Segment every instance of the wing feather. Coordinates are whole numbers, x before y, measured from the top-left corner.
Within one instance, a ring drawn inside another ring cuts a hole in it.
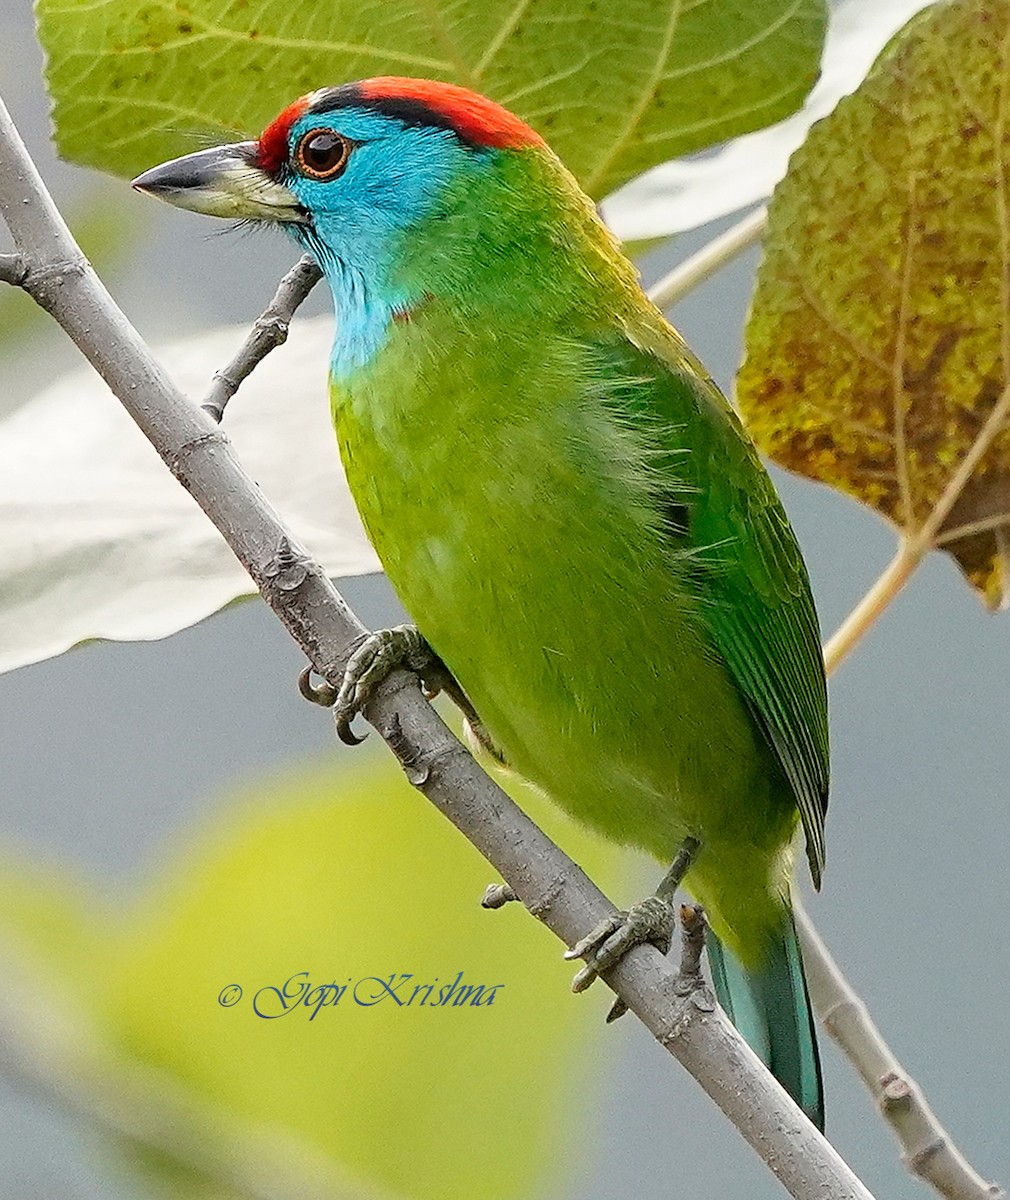
[[[593,346],[605,359],[606,377],[620,382],[607,398],[661,443],[656,447],[661,488],[667,488],[666,508],[689,509],[687,524],[679,522],[670,534],[692,562],[689,577],[698,597],[705,627],[782,767],[801,816],[814,885],[819,887],[824,863],[824,823],[828,796],[829,764],[826,689],[819,629],[805,566],[793,532],[773,486],[735,414],[713,383],[675,341],[663,357],[622,339]]]

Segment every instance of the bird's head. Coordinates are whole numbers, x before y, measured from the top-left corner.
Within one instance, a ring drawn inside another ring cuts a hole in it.
[[[401,234],[421,224],[444,204],[447,189],[462,194],[506,155],[543,145],[541,138],[514,115],[483,96],[457,86],[416,79],[385,77],[316,91],[287,106],[256,140],[206,149],[152,168],[133,181],[133,187],[177,206],[205,214],[247,221],[279,223],[317,254],[325,270],[329,256],[365,265]]]
[[[392,323],[434,299],[476,326],[493,319],[504,327],[531,304],[530,277],[537,279],[536,302],[543,310],[575,305],[573,289],[616,269],[615,242],[598,220],[593,205],[536,132],[503,107],[465,88],[425,80],[385,77],[315,91],[287,107],[256,140],[203,150],[151,169],[134,180],[135,188],[183,208],[242,221],[277,224],[316,258],[331,287],[339,324],[331,367],[336,377],[358,368],[383,344]]]

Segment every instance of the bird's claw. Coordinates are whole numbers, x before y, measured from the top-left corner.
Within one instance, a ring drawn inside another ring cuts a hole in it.
[[[339,690],[324,679],[317,683],[312,679],[314,668],[310,663],[300,673],[298,679],[298,689],[303,698],[314,704],[324,707],[331,707],[335,703]]]
[[[669,902],[657,896],[650,896],[629,910],[614,913],[602,921],[563,956],[567,959],[586,958],[586,963],[576,974],[572,983],[573,992],[583,992],[601,974],[613,967],[634,946],[647,943],[654,945],[665,955],[669,952],[675,925],[674,909]],[[624,1013],[626,1007],[617,999],[607,1019],[611,1021]]]
[[[412,671],[421,678],[425,696],[430,699],[437,695],[448,676],[447,669],[414,625],[401,625],[367,634],[349,659],[340,687],[333,703],[336,728],[340,740],[348,745],[359,745],[364,739],[353,732],[350,725],[379,685],[396,669],[402,668]]]

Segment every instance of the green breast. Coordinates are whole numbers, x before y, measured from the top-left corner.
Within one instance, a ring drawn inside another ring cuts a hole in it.
[[[781,871],[777,858],[796,818],[777,769],[735,686],[705,636],[696,598],[682,580],[685,568],[657,521],[647,447],[639,431],[609,412],[593,375],[595,366],[575,342],[559,337],[506,338],[475,326],[461,330],[451,315],[432,303],[394,335],[367,370],[333,393],[334,416],[348,480],[371,539],[407,611],[464,687],[509,763],[571,811],[607,834],[669,858],[687,833],[723,848],[721,875],[730,859],[742,883]]]

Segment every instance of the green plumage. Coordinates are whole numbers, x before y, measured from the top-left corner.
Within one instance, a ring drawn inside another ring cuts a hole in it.
[[[716,981],[726,1008],[747,1010],[746,1033],[816,1120],[820,1110],[816,1055],[788,902],[793,833],[801,816],[815,882],[820,880],[828,768],[825,688],[816,621],[803,562],[777,495],[731,409],[677,335],[642,294],[634,273],[567,172],[548,151],[501,152],[493,168],[442,189],[435,211],[396,242],[391,285],[426,299],[398,321],[371,362],[333,385],[333,410],[350,487],[388,576],[411,616],[467,692],[508,762],[565,808],[610,837],[643,847],[667,863],[688,834],[702,847],[686,883],[708,911],[711,928],[744,969],[714,951]]]
[[[351,491],[388,575],[416,624],[473,702],[488,740],[508,763],[588,825],[670,862],[688,838],[698,847],[685,881],[709,913],[714,984],[738,1027],[815,1122],[823,1120],[817,1050],[789,900],[793,837],[801,820],[814,883],[820,883],[828,776],[826,693],[816,620],[801,555],[777,496],[736,416],[678,335],[651,304],[585,195],[532,129],[485,97],[445,83],[387,77],[316,90],[286,108],[256,142],[204,150],[145,172],[134,186],[194,211],[280,223],[316,257],[333,291],[337,320],[331,375],[334,418]]]

